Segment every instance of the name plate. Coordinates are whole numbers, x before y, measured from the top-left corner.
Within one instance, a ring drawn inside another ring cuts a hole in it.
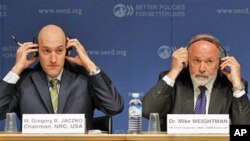
[[[86,129],[85,114],[23,114],[22,123],[22,133],[68,133],[85,133]]]
[[[230,123],[229,116],[228,114],[210,114],[206,115],[200,114],[168,114],[167,117],[167,133],[189,134],[201,134],[199,133],[206,134],[229,134],[229,127]]]

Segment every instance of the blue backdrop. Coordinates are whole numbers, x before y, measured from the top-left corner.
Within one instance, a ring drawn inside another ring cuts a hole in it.
[[[186,46],[190,38],[194,35],[200,33],[209,33],[214,35],[220,39],[222,45],[226,48],[227,54],[235,56],[241,64],[242,76],[249,81],[249,65],[250,53],[249,49],[250,27],[250,1],[246,0],[229,0],[225,1],[211,0],[208,1],[194,0],[110,0],[9,0],[0,0],[0,74],[1,78],[10,70],[15,61],[15,55],[16,47],[15,43],[11,38],[12,33],[21,42],[32,40],[42,26],[51,23],[60,25],[74,38],[78,38],[84,45],[89,55],[96,64],[108,74],[122,95],[125,101],[125,108],[122,113],[114,117],[114,133],[126,133],[128,120],[128,103],[130,98],[129,93],[134,92],[142,92],[141,98],[156,82],[159,72],[169,68],[170,64],[171,55],[173,51],[182,46]],[[147,130],[148,121],[143,118],[143,130]],[[96,111],[97,116],[103,114]]]

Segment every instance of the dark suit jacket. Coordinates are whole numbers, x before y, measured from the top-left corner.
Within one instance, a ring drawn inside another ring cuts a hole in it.
[[[58,113],[84,113],[86,118],[87,129],[92,129],[93,125],[92,124],[93,113],[96,108],[102,111],[108,115],[114,115],[120,113],[123,109],[123,100],[116,89],[113,85],[109,78],[105,75],[103,71],[96,75],[92,76],[85,75],[84,69],[82,67],[70,65],[67,61],[65,64],[67,64],[63,72],[60,86],[59,95]],[[7,112],[16,112],[21,119],[22,114],[29,113],[29,114],[36,113],[54,113],[50,96],[48,83],[46,75],[42,69],[39,65],[33,69],[28,69],[22,72],[21,77],[17,84],[9,84],[4,81],[0,81],[0,118],[4,119]]]
[[[194,114],[194,93],[192,81],[188,69],[184,69],[179,75],[176,80],[174,87],[169,86],[165,81],[160,78],[164,77],[167,73],[167,71],[161,73],[159,79],[158,83],[145,95],[142,101],[143,109],[143,115],[145,118],[149,118],[150,113],[160,113],[161,123],[161,129],[166,131],[166,114]],[[250,124],[250,105],[249,100],[246,94],[239,98],[233,97],[232,85],[230,81],[222,73],[218,72],[218,75],[215,81],[211,94],[208,114],[229,114],[232,124]],[[245,85],[246,89],[245,90],[248,94],[248,87],[246,81],[242,80]]]

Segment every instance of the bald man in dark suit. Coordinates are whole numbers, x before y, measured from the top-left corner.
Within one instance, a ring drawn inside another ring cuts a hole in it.
[[[63,30],[59,26],[53,25],[45,25],[40,31],[38,35],[38,44],[30,42],[23,43],[19,43],[19,47],[16,54],[16,62],[9,73],[4,78],[0,83],[0,118],[4,119],[7,112],[16,112],[21,119],[22,114],[43,113],[84,113],[86,118],[87,129],[93,129],[92,120],[94,112],[96,108],[111,116],[120,113],[123,109],[123,100],[111,81],[105,73],[96,66],[94,62],[90,59],[81,43],[76,39],[68,39],[65,35]],[[57,93],[53,99],[49,92],[53,89],[50,80],[54,80],[58,83],[55,84]],[[75,48],[77,55],[72,57],[67,55],[70,48]],[[34,56],[28,60],[27,57],[28,53],[34,53],[38,53],[38,57]],[[33,68],[27,68],[32,64],[38,59],[37,65]]]

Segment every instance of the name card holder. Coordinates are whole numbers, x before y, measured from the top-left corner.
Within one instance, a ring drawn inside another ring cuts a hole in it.
[[[168,114],[167,117],[167,133],[186,134],[229,134],[229,127],[230,123],[229,116],[228,114],[210,114],[206,115],[200,114]]]
[[[23,114],[22,121],[22,133],[44,133],[48,134],[59,133],[81,133],[85,134],[86,132],[86,125],[85,114]]]

